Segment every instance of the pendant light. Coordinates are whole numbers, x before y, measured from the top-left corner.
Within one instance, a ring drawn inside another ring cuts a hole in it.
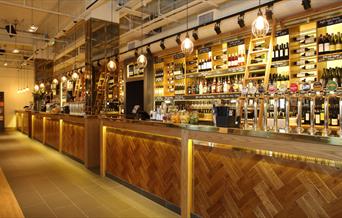
[[[252,32],[255,37],[257,37],[257,38],[266,36],[269,30],[269,24],[267,20],[264,16],[260,8],[260,0],[259,1],[259,7],[257,17],[253,22],[252,25]]]
[[[33,33],[37,31],[38,30],[38,26],[34,25],[33,18],[34,20],[33,13],[33,0],[31,3],[32,10],[31,11],[31,25],[28,30],[29,32]]]
[[[117,65],[115,59],[113,58],[107,63],[107,67],[108,71],[113,72],[117,69]],[[112,25],[113,21],[112,22],[113,14],[113,0],[111,0],[111,24],[109,25]]]
[[[73,72],[71,76],[71,77],[75,82],[79,77],[79,76],[76,69],[77,65],[76,67],[77,63],[77,51],[76,36],[76,25],[75,27],[74,39],[75,53],[74,64],[73,68]]]
[[[190,55],[193,51],[194,49],[194,45],[192,41],[189,36],[188,31],[188,0],[187,1],[187,10],[186,8],[187,16],[187,29],[186,36],[182,43],[181,44],[181,48],[182,52],[186,55]]]
[[[143,54],[143,50],[141,47],[141,53],[138,57],[137,60],[137,64],[139,68],[145,68],[147,65],[147,59],[145,55]],[[143,4],[143,0],[141,2],[141,8],[142,6],[141,12],[142,10],[141,15],[142,22],[141,25],[141,45],[143,45],[143,26],[144,22],[142,21],[144,21],[143,16],[143,10],[144,6]]]

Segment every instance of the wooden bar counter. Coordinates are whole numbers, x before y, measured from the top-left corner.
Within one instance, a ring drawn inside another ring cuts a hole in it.
[[[32,126],[31,124],[32,138],[37,140],[65,154],[82,163],[84,163],[87,168],[99,167],[99,135],[100,137],[99,128],[99,121],[96,116],[74,116],[70,115],[32,112],[31,118]],[[21,116],[17,114],[17,125],[20,125],[21,121]]]
[[[20,131],[29,136],[31,136],[31,111],[20,110],[16,110],[18,111],[15,111],[16,115],[16,126],[18,131]]]
[[[263,137],[257,132],[251,137],[247,131],[223,129],[196,126],[167,124],[145,121],[111,120],[103,118],[101,122],[101,175],[106,175],[130,187],[163,205],[177,211],[181,209],[183,217],[189,217],[191,213],[204,217],[342,217],[342,139],[338,138],[333,140],[320,137],[311,138],[299,136],[278,134],[268,134]]]

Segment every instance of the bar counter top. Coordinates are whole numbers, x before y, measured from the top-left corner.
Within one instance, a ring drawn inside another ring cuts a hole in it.
[[[212,126],[201,125],[179,124],[168,123],[146,120],[140,120],[118,119],[105,117],[101,117],[102,125],[105,126],[123,130],[129,130],[133,132],[141,132],[155,135],[182,139],[186,134],[188,138],[195,140],[199,144],[206,144],[209,146],[231,146],[236,149],[241,149],[252,150],[255,152],[264,152],[268,155],[277,155],[273,152],[278,152],[282,154],[286,154],[288,158],[295,159],[304,159],[312,162],[323,161],[327,161],[324,165],[338,165],[342,168],[342,138],[338,137],[325,137],[317,135],[315,136],[300,134],[292,134],[269,132],[228,128],[220,128]],[[331,163],[327,163],[331,160]]]

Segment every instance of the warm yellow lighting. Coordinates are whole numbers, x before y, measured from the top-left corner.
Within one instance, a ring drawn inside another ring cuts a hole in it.
[[[46,88],[45,87],[45,84],[44,83],[40,83],[39,87],[42,89]]]
[[[37,91],[39,90],[39,86],[37,84],[34,86],[34,90]]]
[[[15,48],[15,49],[12,50],[12,53],[17,54],[20,52],[19,50]]]
[[[67,77],[66,76],[62,76],[61,79],[62,82],[66,82],[67,81]]]
[[[269,24],[267,20],[263,15],[261,11],[262,10],[259,10],[257,18],[253,21],[252,26],[252,32],[255,37],[262,37],[266,36],[269,30]]]
[[[117,69],[117,66],[115,61],[111,60],[107,63],[107,67],[108,71],[113,72]]]
[[[8,63],[6,62],[5,61],[4,66],[8,66]]]
[[[36,32],[38,30],[38,26],[36,26],[33,24],[29,27],[28,31],[31,32]]]
[[[181,49],[184,54],[188,55],[192,53],[194,49],[194,45],[192,41],[189,37],[188,34],[187,34],[185,39],[183,41],[181,45]]]
[[[145,55],[144,54],[140,54],[138,58],[137,59],[137,64],[139,68],[145,68],[147,65],[147,59]]]
[[[59,83],[58,79],[54,78],[56,79],[53,79],[52,83],[57,85]]]
[[[72,79],[75,80],[77,80],[79,77],[78,73],[75,71],[72,75]]]

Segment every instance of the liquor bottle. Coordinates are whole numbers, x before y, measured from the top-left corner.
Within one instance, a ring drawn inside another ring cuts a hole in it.
[[[201,94],[202,96],[203,92],[203,84],[202,79],[199,84],[199,94]]]
[[[229,89],[228,88],[228,84],[226,79],[225,77],[223,84],[223,91],[224,93],[228,93]]]
[[[338,32],[336,37],[337,39],[336,47],[336,51],[341,51],[342,49],[342,34],[339,33],[341,32]]]
[[[187,94],[190,95],[192,94],[192,87],[190,83],[190,80],[188,83],[187,90]]]
[[[324,53],[324,39],[322,34],[321,34],[318,41],[318,53],[320,54]]]
[[[287,42],[285,46],[284,57],[285,55],[285,60],[288,60],[289,58],[289,43]]]
[[[207,94],[208,93],[208,89],[207,80],[205,80],[203,88],[203,94]]]
[[[331,119],[330,124],[333,126],[338,126],[339,124],[339,103],[337,98],[333,98],[332,100],[332,104],[330,105],[332,105],[331,110],[331,116],[330,114]]]
[[[211,93],[216,93],[216,77],[215,79],[214,77],[213,82],[211,86]]]
[[[331,34],[329,44],[329,51],[333,53],[333,52],[337,51],[336,50],[335,35],[333,34]]]
[[[279,60],[283,60],[284,56],[284,51],[283,44],[281,44],[279,48]]]
[[[330,51],[330,37],[328,33],[327,32],[324,38],[324,53],[329,53]]]
[[[324,123],[325,117],[324,104],[324,100],[322,100],[321,103],[320,118],[320,125],[323,125]]]

